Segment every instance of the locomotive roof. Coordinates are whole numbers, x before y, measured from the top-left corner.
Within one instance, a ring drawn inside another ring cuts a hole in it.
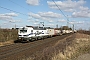
[[[33,29],[38,30],[46,30],[46,28],[40,27],[33,27]]]
[[[32,26],[25,26],[27,27],[31,27],[36,30],[44,30],[49,29],[53,29],[55,28],[48,27],[44,27]]]

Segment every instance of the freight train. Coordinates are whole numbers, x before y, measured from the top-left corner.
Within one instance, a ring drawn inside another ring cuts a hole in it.
[[[72,33],[72,31],[69,31],[67,32],[63,30],[61,31],[60,29],[50,28],[40,27],[26,26],[27,27],[22,27],[18,29],[18,40],[22,42],[27,42],[36,40],[43,39],[55,36],[61,35],[67,33]]]

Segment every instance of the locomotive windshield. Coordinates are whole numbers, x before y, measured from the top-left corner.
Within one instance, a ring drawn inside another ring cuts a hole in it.
[[[27,29],[26,28],[22,28],[21,30],[20,28],[20,33],[26,33],[27,31]]]
[[[24,33],[28,31],[26,30],[20,30],[20,33]]]

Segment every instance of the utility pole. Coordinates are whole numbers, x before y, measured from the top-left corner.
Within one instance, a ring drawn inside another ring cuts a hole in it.
[[[40,24],[38,24],[38,29],[40,26]]]
[[[40,22],[42,25],[44,29],[44,22]]]
[[[57,23],[56,28],[58,28],[58,24]]]
[[[74,30],[74,23],[73,25],[73,32]]]
[[[67,14],[67,25],[69,28],[69,19]]]
[[[15,30],[16,28],[16,23],[15,25]]]

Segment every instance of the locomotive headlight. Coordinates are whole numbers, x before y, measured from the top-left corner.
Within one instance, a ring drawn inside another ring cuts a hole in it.
[[[19,39],[21,39],[20,36]]]

